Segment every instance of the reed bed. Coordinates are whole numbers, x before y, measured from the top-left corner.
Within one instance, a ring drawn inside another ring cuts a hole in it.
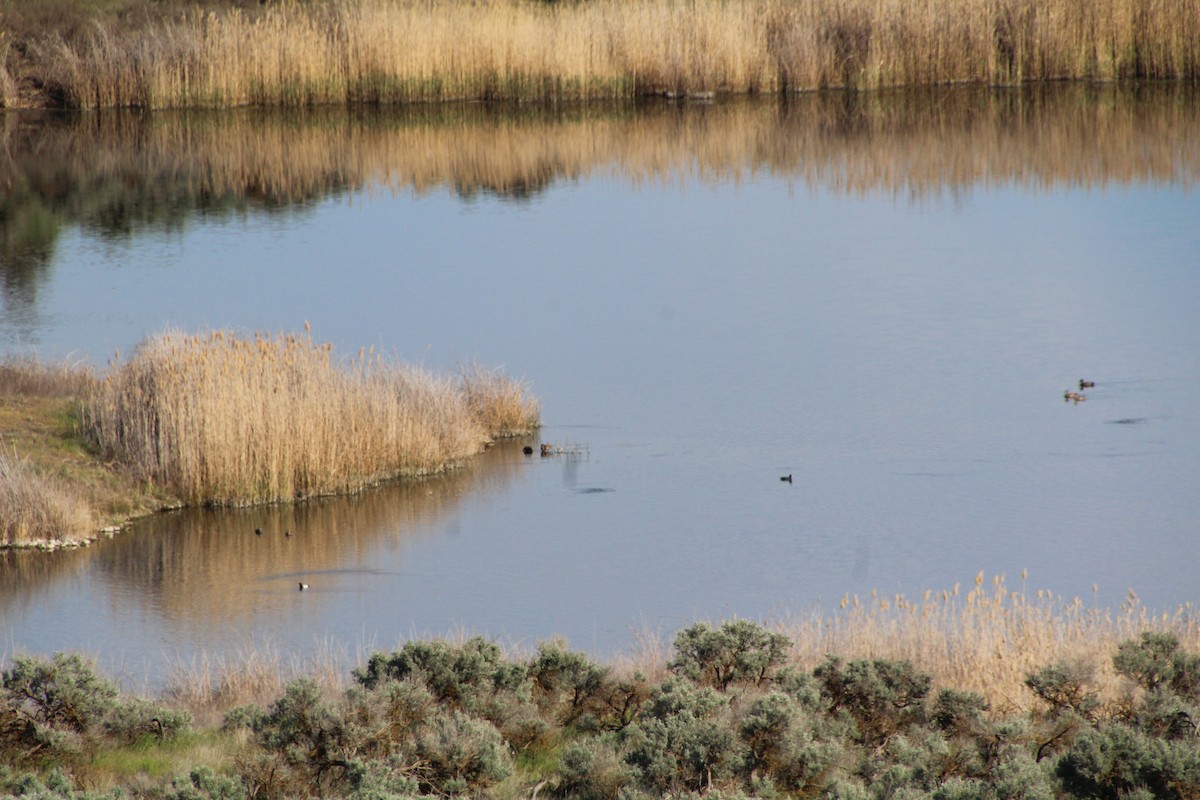
[[[260,12],[200,10],[133,30],[101,23],[82,42],[42,41],[37,53],[47,84],[71,106],[144,108],[341,103],[380,103],[474,99],[568,100],[625,97],[656,93],[777,92],[839,87],[870,88],[954,83],[1011,84],[1035,80],[1195,79],[1200,76],[1200,0],[811,0],[648,0],[634,4],[615,0],[562,3],[496,0],[462,4],[451,0],[340,0],[322,3],[281,3]]]
[[[53,477],[41,474],[8,448],[0,445],[0,547],[64,544],[86,541],[96,524],[86,507]]]
[[[95,378],[93,372],[85,364],[64,360],[48,363],[33,356],[9,356],[0,358],[0,396],[28,396],[60,398],[76,398],[87,392],[94,384]]]
[[[128,362],[113,364],[85,405],[84,426],[102,448],[142,478],[168,488],[188,504],[239,505],[283,501],[362,489],[393,477],[437,472],[482,450],[493,437],[512,432],[490,430],[469,404],[459,383],[367,351],[341,365],[332,358],[332,345],[315,343],[309,335],[257,334],[250,338],[219,330],[193,335],[170,331],[146,341]],[[525,430],[537,427],[537,404],[528,401]]]
[[[1027,591],[1023,573],[1021,588],[1011,588],[1002,574],[988,580],[979,572],[971,589],[963,592],[958,584],[941,592],[927,591],[918,602],[899,596],[844,597],[838,610],[780,626],[794,640],[793,657],[807,668],[821,662],[829,652],[848,658],[907,659],[933,676],[936,685],[977,692],[998,712],[1029,709],[1033,698],[1024,684],[1025,676],[1040,668],[1067,661],[1081,662],[1094,668],[1094,687],[1103,701],[1118,700],[1123,685],[1110,662],[1119,642],[1137,638],[1142,631],[1173,632],[1190,651],[1200,648],[1200,615],[1189,603],[1167,612],[1154,612],[1142,606],[1132,589],[1120,610],[1085,605],[1081,598],[1063,599],[1046,590]]]
[[[57,410],[67,399],[77,397],[95,383],[92,372],[83,366],[67,361],[48,363],[32,356],[9,356],[0,359],[0,546],[51,546],[81,542],[89,538],[96,523],[85,501],[75,495],[52,470],[53,459],[40,452],[36,460],[21,451],[27,440],[40,438],[24,428],[42,424],[42,409],[33,407],[47,402]]]

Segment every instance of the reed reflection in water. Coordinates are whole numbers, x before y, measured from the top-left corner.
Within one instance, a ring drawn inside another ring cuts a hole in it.
[[[407,554],[423,538],[455,531],[459,503],[467,496],[480,503],[508,491],[527,462],[518,440],[500,443],[459,469],[431,478],[406,480],[349,497],[318,499],[300,504],[241,509],[199,509],[164,513],[140,521],[114,537],[80,550],[55,553],[5,552],[0,559],[0,608],[23,620],[13,635],[17,644],[24,638],[20,627],[77,628],[69,603],[74,583],[94,581],[109,598],[104,608],[92,608],[96,640],[121,641],[120,629],[135,624],[160,647],[186,654],[199,641],[216,651],[260,637],[302,646],[321,633],[346,635],[346,604],[362,607],[362,595],[384,605],[370,611],[388,617],[397,636],[413,633],[412,606],[398,600],[390,609],[386,599],[410,596],[429,579],[406,570]],[[122,658],[157,660],[161,652],[139,652],[131,637]],[[327,622],[331,606],[345,613],[340,622]],[[308,594],[301,598],[298,583],[308,583]]]
[[[1200,91],[1186,83],[1137,85],[1058,85],[996,90],[959,88],[897,92],[812,94],[767,101],[741,100],[708,104],[649,103],[566,107],[461,105],[385,108],[135,114],[8,113],[0,117],[0,285],[4,312],[0,335],[5,345],[38,343],[44,324],[38,310],[60,235],[76,226],[106,241],[124,241],[141,231],[182,232],[191,220],[305,214],[323,199],[359,191],[428,193],[447,188],[464,201],[487,194],[522,203],[558,182],[610,176],[635,185],[663,183],[738,184],[767,174],[819,191],[858,195],[875,192],[917,200],[1012,184],[1041,191],[1070,187],[1096,188],[1139,182],[1193,186],[1200,175]]]

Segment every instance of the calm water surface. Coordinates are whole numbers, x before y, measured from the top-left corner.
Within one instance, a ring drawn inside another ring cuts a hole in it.
[[[507,442],[451,475],[298,507],[163,513],[85,551],[0,556],[0,653],[85,649],[134,679],[170,660],[264,644],[302,654],[319,642],[356,650],[465,629],[525,645],[557,635],[602,656],[628,649],[639,630],[668,635],[697,619],[780,619],[833,609],[846,593],[939,591],[986,571],[1095,605],[1118,607],[1132,588],[1148,607],[1168,610],[1200,599],[1200,194],[1200,104],[1195,94],[1172,87],[1138,93],[1115,90],[807,98],[793,102],[550,111],[466,108],[399,112],[85,118],[7,117],[0,351],[83,358],[99,365],[164,327],[312,331],[349,355],[370,344],[432,368],[451,370],[474,359],[529,379],[545,410],[540,438],[572,452],[543,460]],[[1082,376],[1097,382],[1082,405],[1062,401]]]

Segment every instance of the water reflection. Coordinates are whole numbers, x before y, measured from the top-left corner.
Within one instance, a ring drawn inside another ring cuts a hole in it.
[[[0,115],[4,154],[0,161],[0,260],[6,301],[16,309],[36,304],[37,272],[50,264],[59,230],[75,224],[103,238],[126,238],[140,229],[180,229],[190,217],[302,211],[315,200],[362,188],[426,192],[446,186],[465,201],[486,194],[524,203],[554,183],[604,172],[635,182],[693,180],[709,183],[746,180],[763,171],[841,193],[881,192],[915,197],[1009,183],[1038,188],[1150,181],[1192,185],[1200,172],[1200,111],[1195,88],[1182,83],[1129,87],[1050,86],[1015,90],[955,89],[858,94],[838,93],[791,96],[785,102],[740,100],[698,105],[662,103],[568,108],[470,105],[286,111],[80,115],[44,112]]]
[[[115,537],[85,549],[51,554],[13,551],[0,553],[0,609],[25,613],[30,606],[66,592],[72,582],[91,572],[84,580],[96,582],[121,619],[136,619],[148,613],[184,639],[218,640],[251,624],[283,624],[277,617],[292,608],[299,580],[307,581],[315,593],[355,590],[365,578],[404,571],[406,552],[418,538],[454,531],[460,501],[507,492],[527,462],[519,441],[501,442],[463,467],[440,476],[405,481],[347,498],[324,498],[301,504],[230,510],[199,509],[165,513],[142,520]]]

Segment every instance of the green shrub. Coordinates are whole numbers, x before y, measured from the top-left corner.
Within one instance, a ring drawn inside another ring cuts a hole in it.
[[[573,800],[619,800],[624,789],[634,780],[630,767],[623,762],[617,749],[605,739],[594,737],[572,743],[564,749],[558,769],[559,779],[554,792],[556,796]]]
[[[385,680],[402,680],[409,677],[424,683],[438,701],[472,713],[483,700],[501,691],[521,692],[528,690],[528,674],[524,665],[505,661],[498,646],[480,637],[471,637],[460,648],[441,640],[406,643],[402,649],[389,655],[373,653],[365,667],[353,670],[355,679],[366,688],[372,688]]]
[[[698,687],[686,678],[671,678],[664,681],[650,701],[642,719],[627,728],[627,746],[626,763],[634,767],[640,780],[650,789],[657,792],[703,791],[711,788],[714,782],[732,771],[742,756],[734,747],[734,737],[728,721],[718,713],[727,708],[726,698],[711,687]]]
[[[0,674],[0,684],[3,688],[5,702],[22,716],[34,722],[82,733],[91,729],[111,710],[118,691],[115,686],[97,676],[92,665],[77,655],[56,653],[51,661],[35,657],[13,657],[12,668]]]
[[[11,668],[0,674],[0,753],[6,753],[13,763],[26,763],[48,758],[57,759],[81,751],[87,739],[113,709],[117,688],[96,675],[92,666],[77,655],[58,653],[49,661],[36,657],[14,657]]]
[[[1104,798],[1123,797],[1135,792],[1149,793],[1156,798],[1200,798],[1200,745],[1194,738],[1189,741],[1167,741],[1150,737],[1140,731],[1122,724],[1113,724],[1080,735],[1058,763],[1058,774],[1067,790],[1082,798]]]
[[[773,679],[773,684],[776,689],[792,697],[806,711],[815,712],[821,708],[821,692],[819,686],[811,673],[792,666],[785,666],[778,670]]]
[[[111,737],[130,744],[146,736],[153,736],[163,740],[171,739],[190,729],[192,722],[192,716],[185,712],[168,708],[145,699],[135,698],[130,700],[118,702],[103,723],[104,732]]]
[[[798,716],[797,702],[789,696],[780,692],[771,692],[752,700],[738,724],[738,736],[748,749],[746,760],[746,770],[751,779],[761,770],[770,771],[770,766],[777,760],[786,737]]]
[[[673,672],[687,677],[699,684],[711,686],[724,691],[733,683],[759,684],[767,680],[772,670],[783,663],[791,646],[790,640],[782,634],[768,632],[752,622],[737,620],[724,623],[717,630],[704,623],[698,623],[680,632],[674,641],[675,657],[668,665]]]
[[[598,665],[590,661],[585,654],[566,650],[560,642],[540,643],[535,659],[530,662],[528,669],[539,705],[551,711],[562,724],[572,724],[586,713],[594,715],[601,709],[603,693],[608,684],[610,669]]]
[[[255,720],[253,729],[256,742],[274,756],[274,763],[270,760],[253,765],[257,777],[243,775],[243,779],[252,786],[263,779],[263,772],[278,784],[280,792],[295,792],[299,786],[321,789],[346,778],[357,743],[352,741],[344,724],[325,699],[321,687],[312,678],[300,678],[287,684],[284,693],[265,714]]]
[[[1180,649],[1178,640],[1172,633],[1142,632],[1139,641],[1130,640],[1120,644],[1113,660],[1114,667],[1118,673],[1130,678],[1148,691],[1168,690],[1194,702],[1200,702],[1200,654],[1190,654]]]
[[[890,736],[924,720],[924,700],[931,686],[930,676],[917,672],[909,661],[873,660],[856,660],[846,664],[838,657],[831,656],[813,672],[822,689],[830,714],[847,714],[856,722],[861,741],[868,744],[881,742]]]
[[[1027,676],[1024,684],[1050,706],[1050,716],[1060,716],[1068,712],[1073,712],[1086,720],[1094,721],[1100,708],[1098,694],[1091,688],[1094,672],[1092,665],[1078,660],[1061,662],[1055,665],[1043,668]]]
[[[982,695],[972,692],[967,692],[944,688],[939,691],[934,702],[932,718],[937,727],[948,734],[966,734],[978,731],[983,725],[983,714],[989,707]]]
[[[512,757],[499,731],[489,722],[469,716],[459,711],[453,711],[435,718],[417,738],[415,753],[424,763],[426,768],[420,779],[422,790],[439,794],[456,795],[482,790],[511,775],[513,770]]]
[[[5,779],[0,774],[0,793],[0,800],[19,798],[23,800],[123,800],[128,796],[123,789],[117,788],[104,792],[76,791],[69,776],[58,767],[53,767],[44,780],[31,773]]]
[[[211,768],[202,766],[192,770],[187,776],[174,779],[170,787],[163,795],[163,800],[244,800],[248,797],[247,788],[238,777],[218,775]]]
[[[419,782],[411,775],[412,765],[399,756],[392,756],[387,759],[352,763],[348,776],[350,790],[347,796],[348,800],[398,800],[415,797],[420,794]]]
[[[398,748],[411,746],[420,730],[437,712],[437,703],[424,683],[406,679],[401,681],[387,680],[371,689],[353,688],[347,692],[343,723],[362,751],[368,753],[388,753]]]

